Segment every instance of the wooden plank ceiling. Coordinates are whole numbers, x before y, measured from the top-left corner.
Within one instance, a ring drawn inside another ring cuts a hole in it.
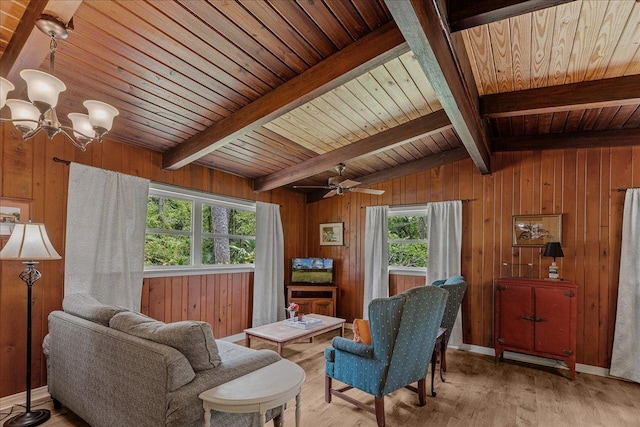
[[[348,165],[344,175],[368,185],[469,156],[483,173],[489,173],[491,151],[627,144],[637,144],[640,128],[640,3],[630,0],[477,1],[345,0],[303,1],[280,0],[200,1],[7,0],[0,2],[0,74],[14,81],[17,70],[28,66],[48,71],[46,36],[33,41],[33,22],[41,12],[73,13],[73,28],[67,40],[59,42],[55,74],[68,85],[56,108],[63,123],[68,112],[81,111],[83,99],[107,101],[121,111],[108,138],[164,152],[164,166],[172,170],[193,162],[254,179],[256,191],[291,185],[324,185],[335,172],[332,167],[343,160]],[[8,96],[27,99],[23,87]]]

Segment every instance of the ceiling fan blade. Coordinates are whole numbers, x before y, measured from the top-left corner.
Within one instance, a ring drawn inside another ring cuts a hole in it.
[[[324,195],[323,198],[327,198],[335,196],[337,194],[337,190],[333,189]]]
[[[368,194],[381,195],[386,191],[382,190],[368,189],[360,188],[353,188],[349,190],[352,192],[364,193]]]
[[[294,185],[293,188],[296,189],[331,189],[334,187],[328,186],[300,186]]]
[[[341,187],[347,189],[345,188],[350,188],[356,186],[360,184],[360,182],[348,179],[343,181],[340,184]]]

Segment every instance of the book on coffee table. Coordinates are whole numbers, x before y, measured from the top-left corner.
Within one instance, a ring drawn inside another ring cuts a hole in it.
[[[292,319],[286,319],[285,322],[286,325],[300,329],[311,329],[318,326],[322,325],[322,320],[315,318],[303,316],[302,320]]]

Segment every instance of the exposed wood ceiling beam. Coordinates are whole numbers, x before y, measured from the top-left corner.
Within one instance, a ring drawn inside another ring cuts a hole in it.
[[[26,87],[26,83],[19,75],[20,71],[27,68],[38,69],[49,54],[50,38],[35,26],[36,20],[44,13],[55,16],[65,23],[69,22],[81,4],[83,0],[32,0],[29,4],[5,51],[0,59],[0,74],[14,84],[15,88],[10,94],[9,98],[19,98]]]
[[[426,75],[437,96],[474,163],[483,174],[490,173],[489,137],[480,118],[477,105],[478,95],[469,63],[460,33],[450,34],[447,29],[447,23],[442,21],[442,13],[436,4],[439,0],[385,0],[386,4]]]
[[[353,143],[291,166],[274,173],[256,179],[254,183],[254,191],[258,192],[271,190],[325,171],[338,164],[344,162],[352,161],[362,157],[373,155],[425,136],[451,128],[451,123],[443,109],[363,139]]]
[[[353,179],[361,183],[359,187],[369,186],[399,178],[416,173],[468,158],[468,152],[462,147],[445,151],[416,160],[397,166],[372,174]],[[320,190],[307,194],[305,202],[309,203],[321,200],[328,190]]]
[[[480,110],[483,117],[494,118],[557,112],[562,111],[626,105],[640,104],[640,74],[627,76],[555,86],[487,95],[480,97]]]
[[[394,22],[390,22],[382,27],[348,46],[325,60],[314,66],[222,120],[164,153],[163,158],[163,169],[176,169],[190,163],[211,152],[231,142],[241,135],[253,130],[323,94],[328,92],[408,51],[408,46]]]
[[[547,8],[571,2],[576,0],[450,0],[448,3],[448,13],[450,29],[453,32],[459,31],[478,26],[528,13]]]
[[[528,136],[506,137],[498,137],[493,140],[494,147],[493,148],[495,152],[516,151],[531,151],[578,148],[616,147],[621,146],[635,146],[640,145],[640,129],[623,129],[621,130],[595,131],[554,134],[545,134]]]

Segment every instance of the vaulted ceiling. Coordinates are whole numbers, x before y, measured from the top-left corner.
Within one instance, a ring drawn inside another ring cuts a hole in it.
[[[70,112],[81,111],[84,99],[98,99],[111,104],[121,111],[108,138],[162,152],[164,168],[176,169],[193,162],[254,179],[255,191],[295,185],[324,185],[338,163],[346,162],[345,176],[369,185],[469,157],[482,173],[491,173],[490,153],[497,151],[546,149],[640,144],[640,3],[633,0],[256,0],[148,0],[108,1],[100,0],[3,0],[0,4],[0,74],[17,84],[21,68],[49,69],[47,36],[34,29],[34,21],[45,12],[74,27],[67,40],[58,42],[55,73],[67,86],[56,109],[61,120]],[[19,84],[9,97],[26,99],[25,86]],[[310,193],[307,200],[317,200],[324,193]]]

